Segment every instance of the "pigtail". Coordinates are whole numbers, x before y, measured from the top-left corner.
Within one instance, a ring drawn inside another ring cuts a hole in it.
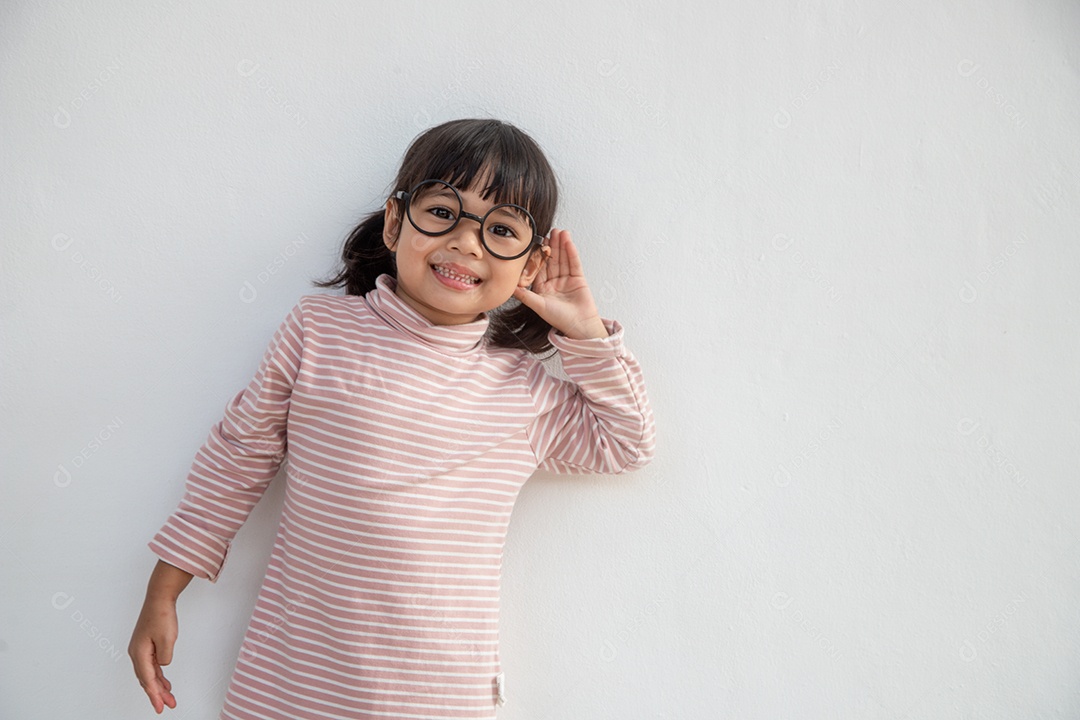
[[[511,298],[507,303],[489,313],[490,321],[486,339],[490,346],[521,349],[536,355],[540,355],[549,351],[554,355],[555,349],[548,337],[552,326],[532,309],[515,298]]]
[[[397,274],[394,254],[387,247],[383,239],[383,232],[385,224],[384,212],[380,210],[367,215],[351,232],[343,244],[341,269],[331,279],[320,281],[313,281],[313,286],[323,288],[344,287],[347,295],[365,295],[376,287],[376,280],[379,275],[386,273],[396,278]]]
[[[537,355],[554,349],[548,337],[552,326],[541,318],[535,311],[522,303],[511,309],[492,313],[489,331],[487,337],[490,344],[499,347],[520,348]]]

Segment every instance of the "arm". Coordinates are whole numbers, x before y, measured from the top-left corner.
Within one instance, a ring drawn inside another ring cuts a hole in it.
[[[151,575],[147,588],[146,601],[158,603],[163,602],[175,604],[176,600],[192,579],[193,575],[164,561],[159,559]]]
[[[644,467],[653,459],[655,452],[655,427],[641,369],[636,359],[623,343],[623,328],[616,320],[602,319],[608,337],[574,338],[561,335],[553,328],[548,337],[559,351],[564,372],[570,377],[569,381],[552,376],[538,360],[529,370],[530,392],[537,407],[537,418],[526,431],[541,469],[562,474],[589,472],[620,474]]]
[[[279,327],[265,352],[258,371],[246,388],[236,394],[226,407],[223,419],[213,426],[207,439],[197,453],[185,484],[185,493],[178,507],[147,545],[164,562],[197,577],[216,582],[233,538],[277,472],[287,449],[286,424],[292,390],[298,374],[303,346],[302,301],[297,303]]]
[[[547,338],[559,350],[563,369],[570,381],[553,378],[537,360],[529,369],[528,385],[538,414],[526,431],[540,468],[558,473],[595,472],[618,474],[640,468],[651,462],[655,448],[653,417],[646,394],[641,370],[635,358],[623,344],[623,329],[617,321],[600,317],[586,281],[580,258],[568,231],[551,228],[549,245],[541,246],[545,259],[533,255],[513,296],[533,310],[551,326]],[[523,287],[531,278],[534,290]]]

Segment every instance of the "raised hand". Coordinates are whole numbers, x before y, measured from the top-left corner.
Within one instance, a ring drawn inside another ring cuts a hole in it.
[[[550,256],[534,278],[531,290],[518,286],[512,295],[536,313],[565,336],[578,339],[593,338],[603,338],[609,335],[600,318],[591,292],[587,284],[578,252],[572,241],[569,231],[552,228],[549,237]]]

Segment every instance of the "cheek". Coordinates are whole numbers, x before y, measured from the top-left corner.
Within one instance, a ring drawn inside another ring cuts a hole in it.
[[[511,288],[518,285],[518,284],[523,278],[523,267],[516,267],[514,268],[508,268],[498,276],[501,284]]]
[[[417,233],[411,235],[403,241],[410,251],[417,253],[425,254],[438,244],[439,238],[432,237]]]

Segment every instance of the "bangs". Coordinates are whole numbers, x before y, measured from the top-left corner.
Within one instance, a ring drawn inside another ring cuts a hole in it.
[[[484,155],[472,152],[473,148],[464,148],[465,152],[455,152],[451,150],[441,158],[441,162],[432,162],[428,177],[444,180],[462,190],[475,190],[485,199],[497,204],[512,203],[528,209],[535,204],[535,198],[539,193],[534,183],[529,183],[527,167],[520,157],[507,157],[497,152],[495,148],[487,148]]]

